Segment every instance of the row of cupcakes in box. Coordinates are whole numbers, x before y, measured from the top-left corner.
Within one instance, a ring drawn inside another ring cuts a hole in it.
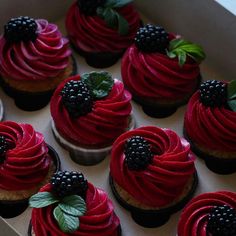
[[[31,224],[29,226],[29,235],[65,235],[69,234],[76,235],[92,234],[103,235],[121,235],[121,224],[114,212],[113,205],[104,191],[94,186],[86,180],[82,173],[74,171],[60,171],[60,160],[54,149],[45,143],[43,135],[35,131],[30,124],[19,124],[9,121],[1,122],[1,169],[0,173],[1,179],[1,198],[0,202],[1,216],[6,217],[11,217],[22,213],[28,205],[28,197],[30,206],[33,207]],[[194,156],[190,150],[190,146],[188,142],[169,129],[162,129],[151,126],[147,126],[128,131],[119,136],[113,145],[110,164],[110,186],[117,201],[125,208],[130,211],[135,222],[145,227],[156,227],[165,224],[171,214],[183,208],[193,195],[197,185],[197,172],[194,166]],[[200,231],[203,236],[209,231],[212,235],[228,235],[233,236],[235,232],[235,193],[222,191],[221,192],[201,194],[189,202],[182,212],[178,229],[178,235],[197,235]]]

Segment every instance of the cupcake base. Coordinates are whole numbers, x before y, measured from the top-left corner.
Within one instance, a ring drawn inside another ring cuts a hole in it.
[[[185,130],[184,131],[184,136],[191,146],[191,150],[199,157],[204,160],[207,167],[207,168],[215,173],[223,175],[231,174],[236,172],[236,157],[233,159],[227,158],[229,159],[223,158],[221,158],[216,156],[210,155],[204,152],[197,147],[191,140],[188,136]]]
[[[18,200],[0,200],[0,216],[4,218],[12,218],[17,216],[24,212],[28,206],[28,198],[24,199]],[[55,166],[55,172],[59,171],[61,168],[60,160],[58,155],[56,151],[49,145],[47,145],[49,150],[48,152],[52,159]]]
[[[27,236],[35,236],[35,234],[33,232],[32,225],[31,220],[28,227]],[[121,236],[122,234],[121,226],[119,224],[118,230],[117,228],[118,234],[118,236]]]
[[[127,203],[119,194],[119,193],[116,188],[112,177],[109,174],[109,183],[114,196],[120,205],[129,211],[130,211],[131,215],[131,216],[136,223],[144,227],[150,228],[159,227],[165,224],[169,219],[172,214],[182,209],[193,196],[198,183],[198,179],[196,171],[193,177],[193,179],[192,186],[186,195],[179,201],[175,204],[167,207],[156,210],[142,209],[138,208]]]
[[[107,52],[93,52],[95,53],[90,52],[86,52],[79,48],[73,45],[75,44],[71,43],[73,49],[79,54],[83,57],[84,57],[87,64],[92,67],[97,68],[106,68],[111,66],[115,64],[122,56],[124,52],[125,51],[115,53]]]
[[[69,154],[71,158],[75,163],[86,166],[95,165],[99,163],[103,160],[104,160],[106,156],[110,153],[112,146],[113,145],[107,146],[109,147],[97,148],[88,148],[80,147],[70,143],[59,134],[55,126],[55,124],[53,120],[52,119],[51,124],[52,130],[55,138],[58,143],[64,148],[69,151]],[[131,115],[130,118],[129,126],[127,130],[131,130],[135,128],[135,120],[133,115]]]
[[[0,77],[0,83],[5,93],[9,96],[13,98],[16,106],[21,109],[27,111],[35,111],[40,109],[46,106],[49,102],[54,90],[55,89],[41,92],[32,92],[22,91],[14,88],[4,81],[4,79]],[[75,75],[77,71],[77,65],[74,57],[72,56],[71,55],[72,67],[72,71],[70,75]]]
[[[187,95],[184,99],[176,101],[169,102],[165,101],[160,102],[157,100],[153,100],[153,101],[138,97],[138,96],[131,92],[133,100],[142,106],[142,109],[146,115],[147,115],[154,118],[165,118],[170,116],[175,113],[180,106],[187,104],[187,103],[189,99],[199,86],[202,79],[200,74],[198,78],[197,77],[196,87],[191,94]]]

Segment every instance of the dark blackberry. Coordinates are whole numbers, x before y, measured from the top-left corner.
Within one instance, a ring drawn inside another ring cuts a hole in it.
[[[36,33],[37,28],[37,24],[35,20],[34,19],[27,16],[19,16],[21,17],[13,18],[4,26],[4,36],[8,42],[12,43],[16,43],[22,41],[26,42],[29,41],[34,41],[37,37],[37,31]]]
[[[89,89],[86,84],[81,81],[79,81],[71,80],[65,84],[61,92],[62,100],[63,103],[69,113],[72,117],[77,117],[85,115],[90,112],[91,112],[93,104],[92,97],[91,97]]]
[[[139,29],[135,37],[135,44],[139,50],[146,52],[156,52],[165,53],[166,49],[167,48],[169,43],[168,34],[163,27],[157,26],[151,24],[147,24],[147,25]]]
[[[125,163],[126,163],[129,170],[143,170],[152,162],[153,156],[152,152],[151,152],[149,143],[142,137],[138,136],[133,136],[126,141],[124,150],[125,158]]]
[[[0,136],[0,163],[3,163],[5,159],[5,155],[7,150],[8,150],[8,144],[5,137],[4,136]]]
[[[62,198],[71,195],[78,195],[84,198],[85,199],[88,186],[88,183],[83,174],[79,172],[74,171],[68,172],[70,171],[60,171],[56,173],[55,173],[51,179],[52,189],[52,190],[57,197]]]
[[[227,100],[227,85],[224,83],[220,81],[212,80],[208,80],[200,85],[200,102],[206,106],[213,107],[219,107],[225,105]]]
[[[91,16],[96,15],[96,11],[98,7],[100,7],[104,6],[104,5],[106,1],[107,0],[77,0],[77,4],[81,12],[86,15],[90,15]]]
[[[220,206],[214,206],[208,216],[207,232],[211,234],[209,235],[216,236],[236,236],[236,213],[235,209],[227,205],[224,205]]]

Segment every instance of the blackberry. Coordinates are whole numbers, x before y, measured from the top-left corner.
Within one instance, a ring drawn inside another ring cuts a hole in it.
[[[62,198],[71,195],[78,195],[84,198],[85,199],[88,186],[88,183],[83,174],[79,172],[74,171],[68,172],[70,171],[60,171],[56,173],[55,173],[51,179],[52,189],[52,190],[57,197]]]
[[[206,228],[208,233],[213,236],[235,236],[236,234],[236,210],[231,207],[227,205],[224,205],[220,206],[214,206],[208,216],[208,223]]]
[[[5,137],[4,136],[0,136],[0,163],[3,163],[5,159],[5,155],[7,150],[8,150],[8,144]]]
[[[226,104],[227,98],[227,88],[226,84],[220,81],[212,80],[207,80],[207,81],[201,84],[200,87],[200,102],[206,106],[213,107],[219,107]]]
[[[135,44],[139,50],[146,52],[156,52],[165,53],[166,49],[167,48],[169,43],[168,34],[163,27],[157,26],[151,24],[147,24],[146,26],[140,28],[137,32],[135,38]]]
[[[104,5],[106,1],[107,0],[77,0],[77,4],[81,12],[86,15],[90,15],[91,16],[96,15],[96,11],[98,7],[100,7],[104,6]]]
[[[81,81],[79,81],[71,80],[65,84],[61,92],[62,100],[63,103],[65,107],[69,113],[72,117],[77,117],[85,115],[90,112],[91,112],[93,104],[92,97],[91,97],[89,89],[86,84]]]
[[[125,163],[126,163],[129,170],[143,170],[152,162],[153,156],[152,152],[151,152],[149,143],[142,137],[138,136],[133,136],[126,141],[124,150],[125,158]]]
[[[16,43],[22,41],[26,42],[29,41],[35,41],[35,40],[37,37],[37,31],[36,33],[37,28],[37,24],[35,20],[34,19],[27,16],[19,16],[21,17],[13,18],[4,26],[4,36],[8,42],[12,43]]]

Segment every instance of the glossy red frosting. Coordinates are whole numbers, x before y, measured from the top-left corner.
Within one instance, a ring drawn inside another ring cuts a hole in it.
[[[42,80],[47,79],[51,77],[55,77],[61,72],[67,68],[69,62],[69,58],[71,54],[71,50],[69,48],[69,44],[68,39],[62,37],[62,35],[55,24],[50,23],[49,24],[47,20],[40,19],[36,20],[37,26],[37,38],[33,43],[32,41],[26,42],[21,41],[20,43],[9,44],[6,40],[3,35],[0,38],[0,73],[5,77],[11,78],[17,80]]]
[[[199,100],[199,91],[197,91],[191,98],[188,104],[184,120],[184,128],[186,132],[188,137],[195,143],[200,146],[211,150],[227,152],[236,152],[236,113],[230,110],[223,107],[215,107],[213,108],[204,106]]]
[[[232,192],[224,191],[217,192],[205,193],[196,197],[189,202],[186,206],[181,214],[180,219],[178,225],[178,236],[207,236],[209,235],[206,230],[206,228],[208,221],[208,215],[211,211],[214,206],[223,205],[227,205],[235,209],[236,209],[236,193]]]
[[[116,8],[117,12],[121,15],[128,21],[129,25],[129,33],[126,35],[120,35],[117,29],[113,29],[108,27],[105,21],[101,18],[97,16],[87,16],[81,13],[75,2],[70,8],[67,14],[66,21],[65,23],[69,38],[76,47],[86,52],[121,52],[128,47],[132,43],[136,33],[140,25],[140,17],[133,5],[134,4],[129,4],[121,8]]]
[[[122,59],[121,70],[122,78],[125,85],[132,94],[141,98],[154,100],[157,99],[157,101],[161,99],[168,100],[179,100],[184,98],[188,95],[192,93],[197,85],[197,80],[200,73],[199,65],[191,59],[189,57],[186,63],[181,67],[179,64],[177,59],[171,59],[166,55],[159,53],[147,53],[140,51],[133,43],[126,51]]]
[[[70,80],[79,80],[81,76],[77,75],[78,76],[71,77],[61,83],[56,90],[51,100],[50,106],[51,110],[51,114],[55,124],[58,132],[68,141],[77,145],[87,145],[91,146],[96,145],[102,146],[111,144],[113,140],[126,130],[128,126],[129,118],[131,111],[131,102],[130,104],[131,97],[130,93],[124,89],[123,83],[115,79],[114,84],[108,96],[102,99],[94,101],[93,107],[91,112],[84,116],[81,116],[77,118],[72,118],[67,111],[62,102],[62,98],[60,93],[66,82]]]
[[[64,236],[68,235],[75,236],[88,236],[92,235],[101,236],[119,236],[119,232],[118,227],[120,226],[120,222],[118,218],[115,214],[113,205],[111,201],[103,190],[96,188],[91,184],[89,182],[89,185],[86,196],[86,204],[87,210],[84,216],[79,217],[80,223],[79,229],[73,233],[67,234],[62,232],[53,216],[53,210],[55,205],[51,205],[47,207],[41,208],[34,208],[32,211],[32,217],[31,222],[36,236]],[[41,193],[45,191],[50,192],[51,190],[51,185],[49,184],[40,189]]]
[[[110,170],[111,175],[115,182],[130,194],[134,198],[141,203],[153,207],[163,207],[171,203],[181,195],[185,186],[195,172],[194,161],[195,158],[191,152],[189,143],[185,139],[181,138],[174,132],[168,129],[163,129],[152,126],[146,126],[124,133],[114,142],[111,155]],[[127,139],[133,136],[139,135],[146,139],[151,144],[151,150],[154,155],[152,163],[143,171],[133,171],[128,169],[125,163],[124,146]]]
[[[43,136],[41,133],[35,131],[33,127],[29,124],[25,124],[17,123],[10,121],[0,122],[0,136],[4,136],[9,144],[10,148],[6,153],[5,157],[5,161],[0,165],[0,189],[9,190],[11,191],[26,190],[34,187],[42,181],[43,181],[48,173],[49,168],[51,163],[51,159],[48,154],[48,149]]]

